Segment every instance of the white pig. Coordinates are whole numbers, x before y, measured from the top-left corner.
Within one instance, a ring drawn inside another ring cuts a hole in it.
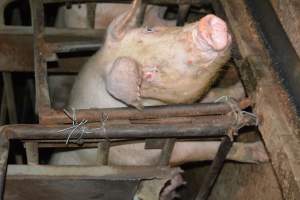
[[[95,54],[82,69],[76,80],[70,96],[69,106],[78,109],[97,108],[120,107],[131,105],[140,108],[146,105],[151,105],[177,103],[191,103],[199,99],[205,92],[217,75],[222,66],[229,58],[230,52],[231,37],[225,22],[216,16],[208,15],[197,22],[181,27],[155,27],[151,29],[135,27],[140,0],[135,0],[131,9],[114,20],[109,26],[104,47]],[[194,155],[200,155],[198,159],[203,159],[202,155],[197,153],[197,148],[189,143],[182,142],[175,146],[172,156],[173,163],[179,163],[197,160]],[[127,154],[122,155],[127,147],[130,151],[143,152],[143,145],[125,145],[119,155],[125,158]],[[78,163],[84,164],[79,160],[92,160],[89,151],[81,150],[82,154],[78,158]],[[67,156],[59,161],[59,156],[55,156],[54,163],[68,163],[68,158],[73,159]],[[134,161],[139,164],[156,164],[150,160],[156,160],[151,158],[147,161]],[[113,162],[114,158],[111,158],[111,164],[123,164]],[[180,151],[186,156],[177,156]]]
[[[88,28],[87,8],[87,4],[80,4],[78,5],[74,5],[70,8],[62,7],[59,10],[58,16],[57,18],[56,25],[61,27],[80,28]],[[129,4],[109,3],[98,3],[96,7],[95,16],[95,27],[93,28],[100,29],[106,29],[114,18],[127,11],[131,8]],[[167,8],[162,6],[158,6],[148,5],[144,17],[144,25],[149,27],[156,26],[175,26],[176,22],[175,20],[167,20],[163,19],[165,13]]]
[[[82,69],[77,78],[72,90],[69,102],[69,106],[77,109],[119,107],[130,105],[140,109],[148,105],[192,103],[202,97],[217,76],[218,72],[230,57],[231,36],[224,21],[214,15],[207,15],[197,22],[181,27],[167,27],[159,26],[151,28],[139,28],[136,24],[141,0],[134,0],[132,8],[112,21],[108,28],[105,44],[102,49],[95,54]],[[144,143],[126,144],[119,147],[112,147],[108,162],[112,165],[155,165],[159,156],[158,151],[144,150]],[[192,161],[210,159],[215,154],[218,144],[211,144],[207,146],[207,154],[201,154],[204,150],[200,142],[177,142],[171,157],[171,164],[176,165]],[[81,164],[94,164],[95,150],[79,150],[75,151],[58,153],[51,158],[51,164],[74,164],[74,162]]]

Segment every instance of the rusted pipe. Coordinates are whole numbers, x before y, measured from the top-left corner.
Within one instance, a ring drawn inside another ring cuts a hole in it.
[[[133,2],[130,0],[44,0],[42,1],[46,4],[53,3],[64,3],[68,2],[73,3],[90,3],[94,2],[103,3],[128,3]],[[206,4],[210,1],[208,0],[144,0],[144,2],[146,2],[149,4],[197,4],[204,3]]]
[[[153,106],[145,107],[143,111],[138,110],[133,108],[118,108],[96,109],[84,109],[76,111],[76,118],[80,121],[84,119],[90,122],[96,122],[100,120],[100,116],[103,114],[108,116],[108,120],[123,119],[135,120],[142,119],[168,118],[173,117],[188,117],[210,115],[218,115],[225,114],[231,111],[233,109],[227,103],[221,102],[223,103],[199,103],[188,105],[179,105],[157,106]],[[71,121],[66,115],[63,111],[55,110],[45,110],[40,117],[40,124],[58,124],[71,123]],[[239,104],[240,108],[244,109],[251,105],[250,99],[243,99]]]
[[[230,138],[227,136],[225,137],[224,137],[221,143],[217,153],[214,160],[213,161],[208,172],[205,177],[202,183],[201,182],[201,187],[195,199],[196,200],[207,200],[212,189],[214,184],[218,177],[223,167],[224,162],[231,148],[233,143]]]
[[[4,195],[4,189],[6,173],[7,165],[8,156],[9,146],[9,141],[5,135],[4,134],[0,134],[0,200],[2,200]],[[0,132],[2,132],[2,129],[0,129]]]
[[[108,123],[103,127],[99,124],[86,125],[86,131],[81,138],[85,139],[118,139],[141,138],[179,138],[202,137],[222,137],[228,129],[234,126],[239,127],[252,125],[256,125],[256,119],[249,115],[242,115],[237,122],[235,115],[231,114],[229,115],[209,116],[209,121],[203,117],[188,124],[169,124],[165,125],[157,124],[150,125],[136,124]],[[3,127],[3,133],[10,139],[66,139],[72,130],[66,131],[62,131],[63,129],[70,128],[72,125],[12,125]],[[72,133],[74,133],[71,139],[76,139],[76,133],[82,133],[79,128]]]

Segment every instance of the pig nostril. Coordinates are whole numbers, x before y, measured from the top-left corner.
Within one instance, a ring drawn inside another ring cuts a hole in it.
[[[218,17],[214,15],[210,14],[201,19],[198,26],[199,36],[203,38],[207,43],[210,46],[215,50],[220,51],[224,49],[228,45],[230,37],[228,33],[226,24],[223,20]]]

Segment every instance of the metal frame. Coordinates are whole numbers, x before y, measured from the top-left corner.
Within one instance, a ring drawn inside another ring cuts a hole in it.
[[[253,104],[254,111],[259,118],[262,119],[262,123],[258,126],[264,140],[269,153],[285,199],[299,199],[300,195],[299,168],[299,156],[296,154],[299,149],[299,137],[297,137],[299,128],[298,116],[293,109],[293,105],[289,100],[288,94],[281,85],[276,72],[277,69],[268,61],[272,60],[257,28],[255,25],[255,19],[249,11],[247,0],[237,1],[233,0],[219,1],[217,0],[212,2],[218,15],[227,18],[236,42],[236,46],[240,52],[235,52],[235,61],[239,69],[244,84]],[[52,46],[48,42],[46,46],[41,33],[50,34],[66,34],[76,35],[76,31],[58,31],[55,29],[44,29],[35,25],[34,35],[37,36],[35,42],[35,55],[42,53],[44,60],[39,58],[35,60],[35,64],[41,63],[43,68],[36,70],[36,76],[39,80],[42,88],[47,89],[45,80],[41,75],[46,76],[47,72],[44,61],[56,59],[53,52],[61,50],[61,52],[86,47],[89,43],[82,43],[78,44],[66,43],[62,46],[58,44]],[[62,111],[56,111],[49,108],[48,97],[42,89],[38,89],[40,94],[45,95],[40,98],[38,106],[40,111],[40,121],[42,124],[53,124],[60,123],[61,118],[63,123],[67,122],[67,118]],[[9,139],[8,135],[16,130],[25,130],[29,127],[18,127],[12,126],[10,130],[9,126],[3,129],[0,142],[1,162],[1,174],[0,185],[4,186],[4,179],[7,159]],[[78,111],[80,118],[89,117],[92,121],[97,119],[97,115],[101,110],[96,110],[92,111]],[[176,3],[202,3],[207,1],[194,0],[189,1],[176,1]],[[83,30],[86,35],[96,35],[96,31],[92,30]],[[45,0],[44,3],[61,2],[65,2],[65,0]],[[13,28],[8,31],[8,33],[14,32],[16,34],[21,28]],[[28,147],[33,151],[36,151],[36,145],[31,143]],[[133,112],[124,116],[130,117],[139,115],[138,113],[132,114],[134,111],[129,112]],[[152,119],[144,119],[142,117],[138,120],[149,123]],[[156,123],[166,123],[166,121],[155,118]],[[33,154],[31,162],[36,163],[37,158]],[[178,117],[176,120],[169,118],[168,122],[178,122]],[[30,61],[28,61],[28,71],[32,70]],[[34,128],[47,128],[47,125],[41,125]],[[167,0],[163,3],[175,3],[173,0]],[[172,140],[169,140],[169,149],[172,149]],[[28,134],[21,131],[20,138]],[[103,145],[99,145],[99,149],[103,148],[106,149],[104,142]],[[225,140],[224,148],[225,152],[228,145]],[[21,30],[28,33],[28,28],[22,28]],[[39,2],[37,10],[43,8]],[[192,120],[190,116],[184,115],[188,120]],[[191,106],[184,109],[195,109],[195,107]],[[86,2],[95,2],[95,0],[86,0]],[[163,1],[153,1],[153,3],[160,3]],[[42,13],[35,12],[36,17]],[[128,121],[139,121],[133,118]],[[154,108],[150,108],[147,112],[151,112]],[[102,110],[103,113],[110,112],[107,110]],[[101,160],[105,163],[105,159],[102,156]],[[75,0],[71,2],[81,2],[83,1]],[[194,119],[198,114],[192,114]],[[162,137],[160,133],[155,136]],[[10,62],[16,62],[13,58]],[[284,61],[281,65],[287,64]],[[11,68],[6,68],[6,70],[11,70]],[[168,138],[172,136],[167,134]],[[91,48],[95,49],[95,45]],[[72,69],[69,71],[77,71]],[[36,25],[40,23],[35,22]]]
[[[121,121],[117,118],[106,123],[105,129],[99,128],[99,124],[94,124],[88,125],[88,133],[82,135],[82,140],[91,140],[98,142],[98,155],[99,165],[106,165],[109,152],[110,143],[114,143],[113,139],[139,139],[168,138],[165,143],[162,149],[161,158],[157,164],[157,166],[153,166],[153,170],[165,170],[169,162],[170,157],[175,141],[181,138],[225,138],[220,147],[209,174],[204,185],[209,185],[200,191],[205,194],[205,198],[200,199],[206,199],[217,177],[218,173],[222,167],[223,163],[232,143],[232,136],[233,132],[244,126],[251,126],[256,125],[257,121],[250,115],[242,115],[238,116],[229,109],[227,113],[211,113],[207,116],[189,117],[188,123],[186,120],[178,124],[182,119],[181,117],[174,121],[170,120],[169,124],[141,124],[141,122],[134,124],[134,120],[128,121]],[[0,193],[3,187],[6,173],[8,152],[9,140],[14,139],[22,140],[25,144],[28,165],[31,165],[31,170],[34,171],[36,167],[41,167],[38,162],[39,152],[38,154],[39,145],[45,141],[53,140],[51,139],[66,141],[66,134],[62,134],[61,130],[71,127],[68,125],[8,125],[2,127],[0,138],[0,186],[2,186]],[[22,174],[26,174],[22,165],[15,165],[14,169],[21,172]],[[70,141],[77,142],[76,134],[81,133],[76,130],[71,138],[70,136]],[[129,173],[126,177],[131,180],[133,175]],[[61,170],[68,170],[68,167],[62,167]],[[81,170],[81,167],[77,167],[76,170]],[[28,167],[24,169],[28,171]],[[142,171],[145,169],[140,167]],[[120,168],[120,172],[127,173],[123,172]],[[159,108],[162,110],[165,108]],[[227,104],[228,107],[231,105]]]

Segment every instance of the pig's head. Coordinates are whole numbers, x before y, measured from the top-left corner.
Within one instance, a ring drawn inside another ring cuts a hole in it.
[[[104,56],[109,64],[106,73],[106,88],[114,97],[130,105],[141,108],[143,99],[155,99],[167,103],[191,103],[199,99],[209,87],[217,75],[221,68],[230,57],[231,36],[224,21],[214,15],[208,15],[202,18],[197,22],[181,27],[137,27],[139,15],[140,0],[134,0],[130,10],[117,18],[112,22],[108,29],[106,42],[102,52]]]

